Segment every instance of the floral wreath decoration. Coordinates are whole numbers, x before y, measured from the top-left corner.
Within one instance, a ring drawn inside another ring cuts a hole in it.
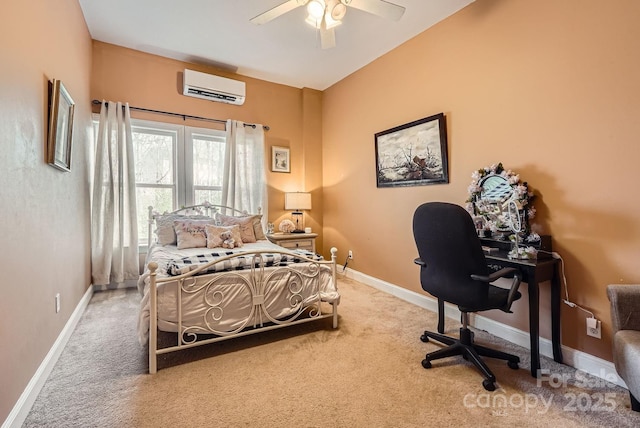
[[[472,216],[476,217],[483,214],[479,211],[476,204],[481,198],[482,189],[480,184],[484,178],[490,175],[496,175],[504,177],[512,187],[515,195],[516,202],[524,211],[523,225],[521,234],[525,236],[527,241],[532,242],[540,240],[538,233],[531,233],[530,222],[536,215],[536,210],[533,206],[534,195],[529,188],[528,183],[521,181],[519,175],[510,170],[505,170],[501,162],[475,171],[471,174],[472,180],[468,188],[469,197],[466,202],[466,209]],[[500,230],[499,223],[485,219],[485,228],[494,232]]]

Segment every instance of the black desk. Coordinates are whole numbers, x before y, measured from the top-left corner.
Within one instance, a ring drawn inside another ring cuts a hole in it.
[[[553,352],[553,357],[556,362],[562,363],[563,359],[561,351],[560,328],[561,286],[559,274],[559,260],[554,258],[535,260],[512,260],[507,257],[507,251],[500,251],[485,256],[488,266],[493,272],[505,267],[517,268],[522,276],[522,281],[528,283],[529,306],[530,349],[531,357],[531,376],[536,377],[540,368],[539,347],[539,282],[551,281],[552,348]],[[438,329],[439,333],[444,333],[444,304],[443,300],[438,300],[439,315],[438,320]]]

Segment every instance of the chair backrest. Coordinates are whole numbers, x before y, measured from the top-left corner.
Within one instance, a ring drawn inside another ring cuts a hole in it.
[[[420,268],[421,287],[430,294],[445,301],[464,307],[474,307],[488,298],[489,284],[471,279],[471,274],[488,275],[488,269],[482,248],[472,218],[465,209],[455,204],[440,202],[428,202],[416,208],[413,219],[413,232],[420,259],[427,265]]]

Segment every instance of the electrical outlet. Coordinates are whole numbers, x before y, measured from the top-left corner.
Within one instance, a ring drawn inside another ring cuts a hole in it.
[[[601,321],[596,319],[597,318],[587,318],[587,335],[593,337],[600,339],[601,339]]]
[[[353,259],[353,252],[354,251],[350,250],[348,252],[348,257],[349,259]]]
[[[60,300],[61,300],[60,292],[55,295],[55,312],[58,313],[60,312],[61,304]]]

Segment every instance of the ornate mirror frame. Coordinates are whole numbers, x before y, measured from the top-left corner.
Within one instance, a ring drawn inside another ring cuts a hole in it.
[[[506,218],[505,203],[511,199],[516,203],[521,217],[522,225],[520,235],[527,238],[531,232],[530,227],[530,221],[535,215],[535,209],[532,204],[534,196],[530,190],[527,182],[521,182],[519,175],[510,170],[505,170],[501,162],[473,172],[471,184],[468,189],[469,193],[466,206],[467,211],[471,214],[479,230],[511,234]]]

